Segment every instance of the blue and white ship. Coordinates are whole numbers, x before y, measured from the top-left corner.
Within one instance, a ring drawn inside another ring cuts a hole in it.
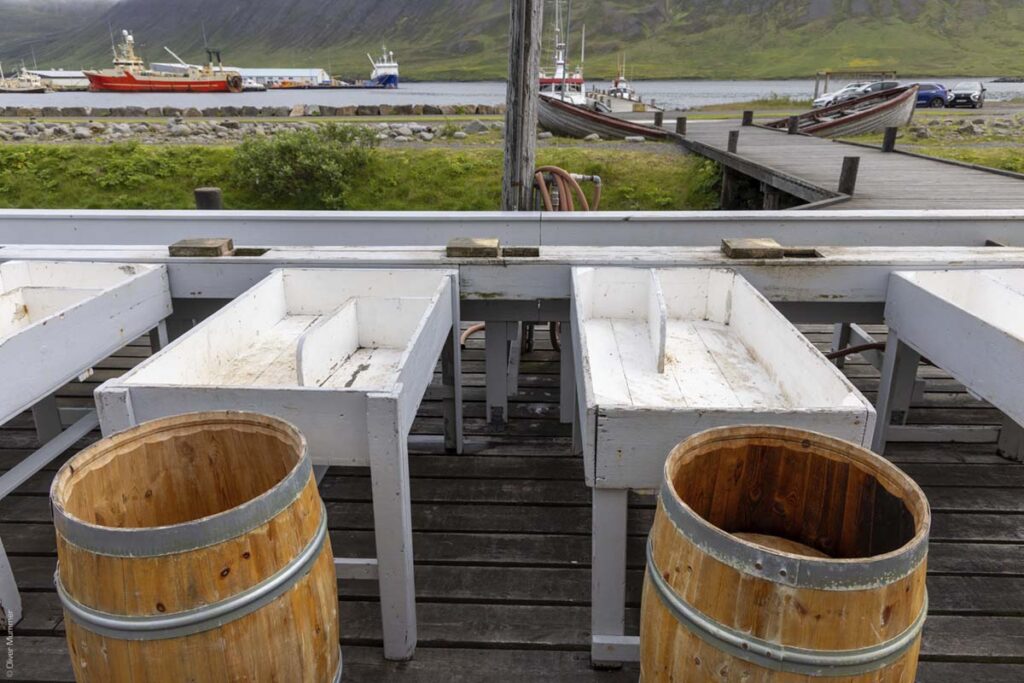
[[[371,74],[370,80],[366,82],[366,87],[387,88],[397,88],[399,84],[399,66],[394,57],[394,53],[388,50],[384,46],[382,55],[380,59],[375,60],[368,53],[367,56],[373,66],[373,70]]]

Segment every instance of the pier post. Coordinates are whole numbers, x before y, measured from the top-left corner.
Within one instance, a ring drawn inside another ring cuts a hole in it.
[[[859,168],[860,157],[856,156],[848,156],[843,159],[842,168],[839,183],[838,190],[841,194],[854,195]]]
[[[194,189],[194,197],[197,210],[223,210],[223,202],[221,189],[214,187],[204,187]]]
[[[898,131],[898,127],[887,127],[884,133],[884,137],[882,147],[882,152],[887,153],[894,152],[895,148]]]
[[[735,210],[738,208],[739,196],[739,189],[738,184],[740,180],[740,174],[727,166],[723,166],[723,170],[720,200],[720,206],[721,210]]]
[[[501,209],[505,211],[530,211],[533,188],[533,177],[536,166],[536,133],[538,118],[540,51],[543,5],[542,0],[513,0],[510,22],[510,47],[504,158],[504,168]]]
[[[752,126],[753,124],[754,112],[751,110],[744,110],[742,116],[742,126]]]
[[[740,132],[739,130],[730,130],[728,137],[728,144],[727,149],[729,153],[735,154],[737,151]]]
[[[654,115],[654,124],[656,128],[662,128],[663,124],[664,113],[661,111],[656,111]]]
[[[687,117],[681,116],[682,117],[677,117],[676,122],[675,130],[676,134],[685,136],[687,129]]]
[[[788,120],[788,134],[793,135],[797,134],[799,131],[799,116],[791,116]]]

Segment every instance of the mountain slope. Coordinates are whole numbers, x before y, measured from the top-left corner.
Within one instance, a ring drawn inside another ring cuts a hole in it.
[[[894,69],[903,74],[1019,74],[1024,68],[1019,54],[1024,18],[1021,0],[574,0],[571,52],[578,54],[579,26],[587,25],[587,74],[594,77],[611,75],[619,52],[627,52],[635,77],[806,77],[821,69],[865,68]],[[319,65],[346,76],[364,76],[368,69],[364,52],[376,52],[384,41],[400,59],[404,76],[418,78],[501,78],[506,74],[507,0],[144,0],[121,0],[112,5],[97,0],[0,0],[0,60],[27,59],[32,50],[41,64],[70,68],[107,65],[110,51],[109,29],[133,29],[145,59],[165,62],[164,44],[191,61],[202,60],[204,27],[209,43],[224,50],[227,63],[249,66]]]

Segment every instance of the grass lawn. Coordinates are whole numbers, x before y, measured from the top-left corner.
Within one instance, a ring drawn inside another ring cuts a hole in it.
[[[0,145],[0,208],[181,209],[193,208],[192,188],[217,185],[224,190],[225,207],[236,209],[316,209],[320,206],[270,205],[266,199],[245,190],[232,179],[233,146],[149,146],[132,143],[108,145]],[[390,147],[377,150],[375,161],[347,196],[348,209],[359,210],[495,210],[499,205],[503,153],[500,147],[426,146],[406,149]],[[574,172],[600,175],[604,182],[603,210],[674,210],[714,208],[717,202],[715,165],[654,143],[627,149],[623,143],[599,143],[590,145],[555,145],[538,150],[538,164],[561,166]]]

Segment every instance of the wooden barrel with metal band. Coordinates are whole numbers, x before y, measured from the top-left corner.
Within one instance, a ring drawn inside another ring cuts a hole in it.
[[[894,465],[861,447],[817,433],[779,427],[743,426],[714,429],[697,435],[678,445],[666,461],[664,482],[648,544],[641,621],[641,679],[644,683],[713,681],[786,682],[819,679],[913,683],[927,605],[925,579],[930,510],[922,490]]]
[[[336,581],[325,508],[319,496],[304,437],[287,422],[257,414],[211,411],[150,422],[101,441],[70,460],[56,475],[51,492],[59,562],[55,582],[64,609],[66,634],[78,683],[162,681],[306,681],[322,683],[341,680]]]

